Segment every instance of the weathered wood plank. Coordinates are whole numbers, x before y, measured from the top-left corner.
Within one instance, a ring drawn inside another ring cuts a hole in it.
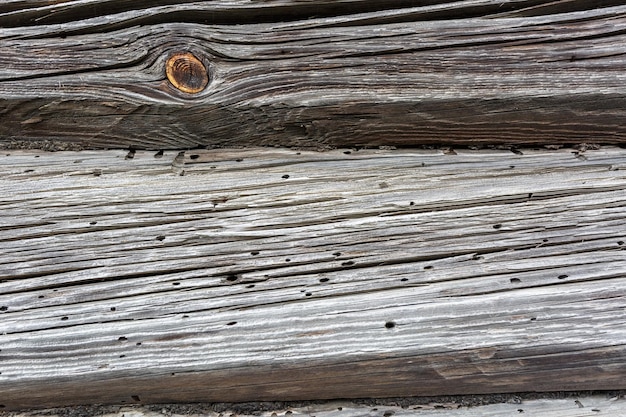
[[[415,6],[413,1],[265,1],[134,2],[81,0],[59,2],[9,1],[0,6],[0,99],[0,143],[6,147],[68,147],[168,149],[238,145],[277,145],[307,147],[444,144],[626,142],[625,48],[626,8],[621,2],[565,1],[511,0],[431,1]],[[180,52],[190,52],[204,64],[210,77],[207,88],[196,94],[182,93],[167,80],[165,69],[168,58]]]
[[[186,152],[102,151],[64,152],[8,151],[0,156],[0,386],[4,408],[39,407],[99,402],[244,401],[625,388],[626,229],[623,208],[626,201],[626,157],[619,147],[590,151],[524,150],[523,155],[502,151],[336,151],[321,153],[277,149],[203,150]]]

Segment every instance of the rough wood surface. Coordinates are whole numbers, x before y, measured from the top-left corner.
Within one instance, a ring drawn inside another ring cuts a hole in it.
[[[90,151],[53,153],[13,151],[0,154],[0,390],[5,409],[91,403],[282,400],[626,388],[626,252],[626,152],[615,147],[592,151],[550,150],[500,151],[335,151],[323,153],[252,149],[181,152]]]
[[[338,146],[407,145],[444,142],[452,144],[626,142],[626,7],[621,1],[511,0],[431,1],[379,0],[169,1],[72,0],[68,1],[15,0],[0,4],[0,144],[11,147],[65,148],[72,146],[103,148],[169,149],[232,145],[277,145],[322,148]],[[166,76],[166,63],[172,54],[191,53],[207,68],[208,87],[191,95],[176,89]]]

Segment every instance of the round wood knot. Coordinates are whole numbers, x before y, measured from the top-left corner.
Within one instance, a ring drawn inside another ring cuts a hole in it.
[[[184,53],[176,53],[169,58],[166,64],[166,75],[171,84],[180,91],[187,93],[193,94],[201,92],[207,85],[209,81],[209,76],[205,65],[191,53],[186,52]]]

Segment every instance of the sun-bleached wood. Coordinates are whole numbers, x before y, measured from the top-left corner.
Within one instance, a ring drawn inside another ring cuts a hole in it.
[[[463,144],[626,143],[626,7],[622,1],[598,1],[484,0],[459,1],[357,0],[278,0],[158,1],[82,0],[62,1],[18,0],[0,4],[0,145],[16,148],[34,147],[64,149],[72,146],[94,148],[171,149],[241,145],[275,145],[321,148],[341,146],[415,145],[432,143]],[[196,94],[182,93],[166,79],[167,59],[179,53],[192,53],[207,68],[209,85]]]
[[[626,154],[623,149],[606,147],[599,150],[524,150],[520,154],[504,151],[339,150],[323,153],[276,149],[253,149],[174,152],[91,151],[73,152],[4,151],[0,156],[0,388],[5,409],[101,403],[282,400],[626,388],[623,376],[626,371],[626,263],[625,250]]]

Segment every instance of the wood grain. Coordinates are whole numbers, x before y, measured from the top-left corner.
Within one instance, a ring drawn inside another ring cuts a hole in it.
[[[118,151],[59,152],[7,151],[0,155],[0,388],[4,409],[100,403],[283,400],[570,390],[625,389],[626,224],[624,220],[626,158],[622,149],[605,147],[599,150],[445,151],[339,150],[323,153],[275,149],[224,150],[176,152]]]
[[[3,147],[176,149],[251,145],[275,145],[320,148],[355,146],[445,144],[626,143],[625,7],[621,2],[512,0],[433,1],[428,2],[353,0],[198,1],[194,2],[93,0],[56,1],[20,0],[0,4],[0,119],[0,143]],[[165,74],[166,60],[175,53],[192,53],[206,66],[211,80],[207,88],[194,95],[173,88]]]

